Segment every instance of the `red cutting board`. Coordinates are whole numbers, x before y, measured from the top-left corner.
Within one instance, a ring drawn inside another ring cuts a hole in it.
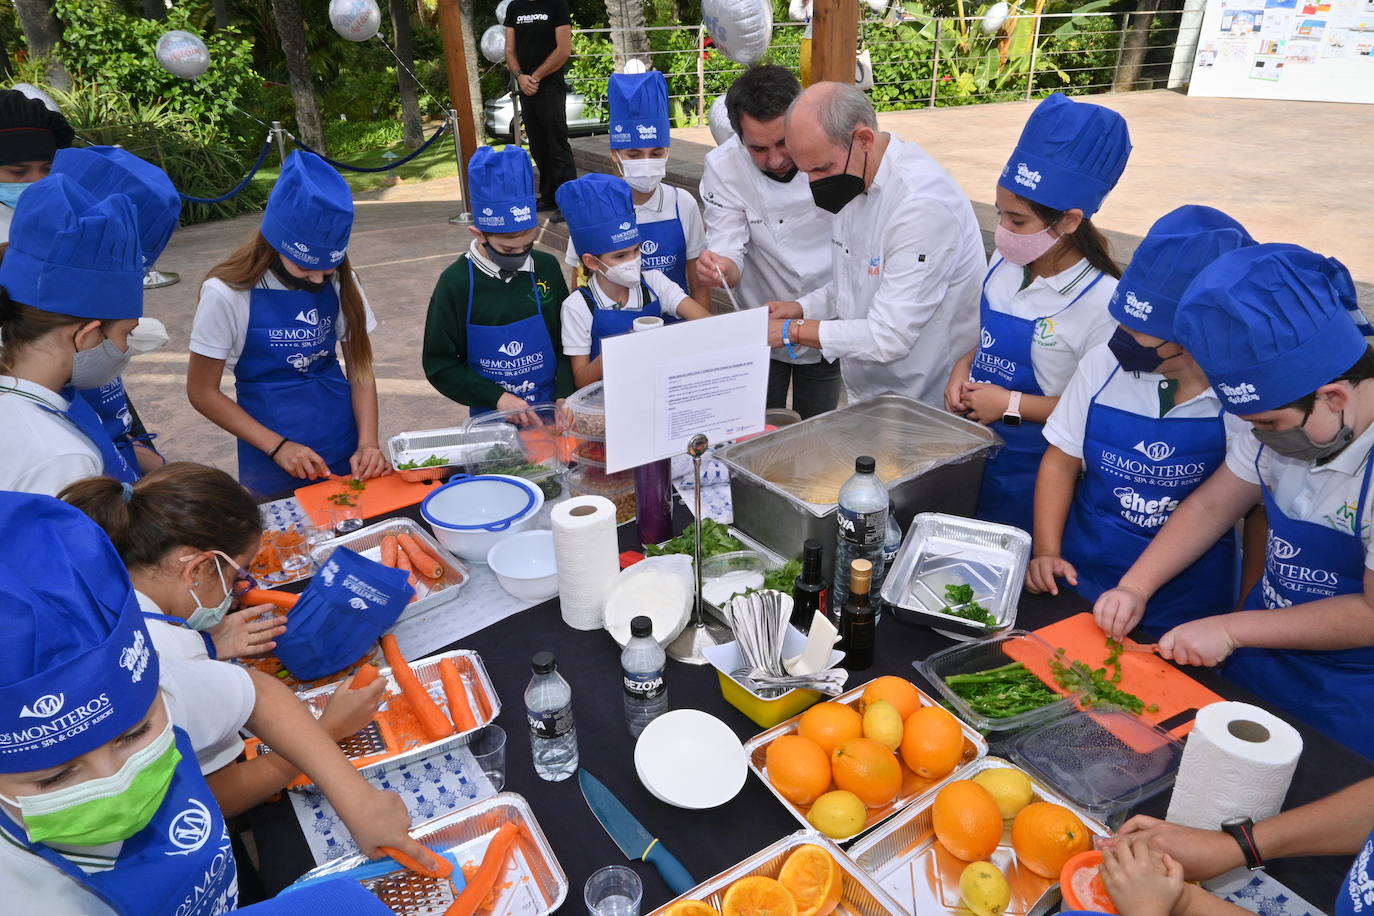
[[[336,508],[330,497],[346,492],[353,496],[363,518],[367,519],[386,514],[418,503],[438,487],[439,483],[414,483],[403,480],[399,474],[394,473],[365,481],[366,485],[362,491],[351,491],[348,478],[331,479],[297,489],[294,494],[302,509],[315,525],[328,525],[330,521],[330,510]]]
[[[1120,657],[1122,677],[1119,688],[1140,698],[1146,706],[1157,705],[1157,712],[1141,712],[1140,718],[1155,726],[1224,699],[1184,673],[1171,663],[1149,651],[1123,651]],[[1068,659],[1081,661],[1094,668],[1102,667],[1109,654],[1104,631],[1097,625],[1091,613],[1083,612],[1033,632],[1055,649],[1063,648]],[[1015,640],[1004,643],[1003,652],[1022,663],[1052,688],[1060,692],[1044,655],[1021,646]],[[1179,739],[1193,728],[1193,716],[1187,716],[1187,721],[1170,727],[1169,732]],[[1126,646],[1138,645],[1127,639]]]

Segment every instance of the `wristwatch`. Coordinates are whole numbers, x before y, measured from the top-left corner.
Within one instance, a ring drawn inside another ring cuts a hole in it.
[[[1013,427],[1020,426],[1022,419],[1019,409],[1022,395],[1020,391],[1011,391],[1006,409],[1002,418],[1002,422],[1007,426]]]
[[[1253,820],[1249,817],[1238,817],[1224,820],[1220,826],[1223,831],[1235,839],[1243,854],[1248,869],[1252,871],[1265,868],[1265,864],[1255,842]]]

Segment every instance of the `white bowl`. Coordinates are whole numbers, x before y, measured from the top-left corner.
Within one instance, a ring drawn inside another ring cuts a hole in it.
[[[421,515],[442,546],[462,559],[482,563],[493,545],[528,527],[541,510],[544,500],[543,492],[537,485],[519,477],[504,475],[480,475],[475,477],[465,476],[452,480],[427,496],[421,505]]]
[[[558,578],[552,532],[548,530],[530,530],[509,536],[492,546],[486,557],[486,561],[504,589],[514,597],[526,600],[545,601],[558,595]]]

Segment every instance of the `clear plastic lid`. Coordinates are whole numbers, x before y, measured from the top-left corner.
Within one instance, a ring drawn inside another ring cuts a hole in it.
[[[1041,638],[1024,630],[1012,629],[992,637],[961,643],[935,653],[913,665],[960,718],[982,731],[1008,731],[1024,728],[1072,713],[1074,697],[1061,697],[1053,685],[1044,685],[1045,692],[1056,695],[1054,699],[1038,707],[1012,712],[1028,704],[1034,677],[1023,663],[1030,661],[1033,667],[1047,667],[1055,649]],[[1029,686],[1018,689],[1009,674],[1025,678]],[[1001,683],[981,683],[972,679],[981,677],[1001,679]],[[1008,666],[1019,664],[1021,668],[1008,670]],[[1015,703],[1010,694],[1025,701]],[[1034,665],[1035,660],[1043,660],[1043,665]],[[999,694],[998,687],[1009,692]]]
[[[635,482],[633,469],[610,474],[599,468],[592,466],[578,466],[571,470],[567,477],[568,486],[578,495],[600,495],[611,496],[634,491]]]
[[[470,447],[467,463],[471,474],[505,474],[540,481],[561,473],[566,469],[573,450],[580,442],[563,432],[567,422],[560,422],[560,410],[552,403],[538,403],[525,409],[497,411],[476,416],[465,426],[465,440]]]
[[[572,414],[571,434],[575,436],[590,441],[605,441],[605,412],[603,382],[597,381],[575,392],[566,399],[565,404]]]

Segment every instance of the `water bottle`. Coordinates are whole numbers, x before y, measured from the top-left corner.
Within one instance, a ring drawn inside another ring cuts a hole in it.
[[[636,739],[651,721],[668,710],[668,699],[664,677],[666,658],[664,650],[652,636],[652,620],[647,616],[635,616],[631,622],[631,638],[620,655],[623,674],[625,716],[630,733]]]
[[[564,678],[557,673],[555,656],[552,652],[540,651],[533,655],[531,664],[533,676],[524,694],[534,765],[537,774],[547,781],[562,781],[577,771],[579,758],[572,711],[572,695],[570,686]]]
[[[883,549],[887,531],[889,496],[887,489],[875,472],[875,458],[861,455],[855,461],[855,472],[840,489],[837,516],[838,531],[834,578],[827,607],[833,622],[838,628],[840,613],[849,594],[850,568],[854,559],[865,559],[873,564],[875,579],[883,568]]]
[[[881,589],[887,574],[892,568],[903,539],[903,534],[895,516],[895,505],[889,500],[888,515],[883,550],[883,559],[881,568],[875,566],[872,584],[872,602],[874,609],[874,625],[880,620],[883,611],[888,605],[881,597]]]

